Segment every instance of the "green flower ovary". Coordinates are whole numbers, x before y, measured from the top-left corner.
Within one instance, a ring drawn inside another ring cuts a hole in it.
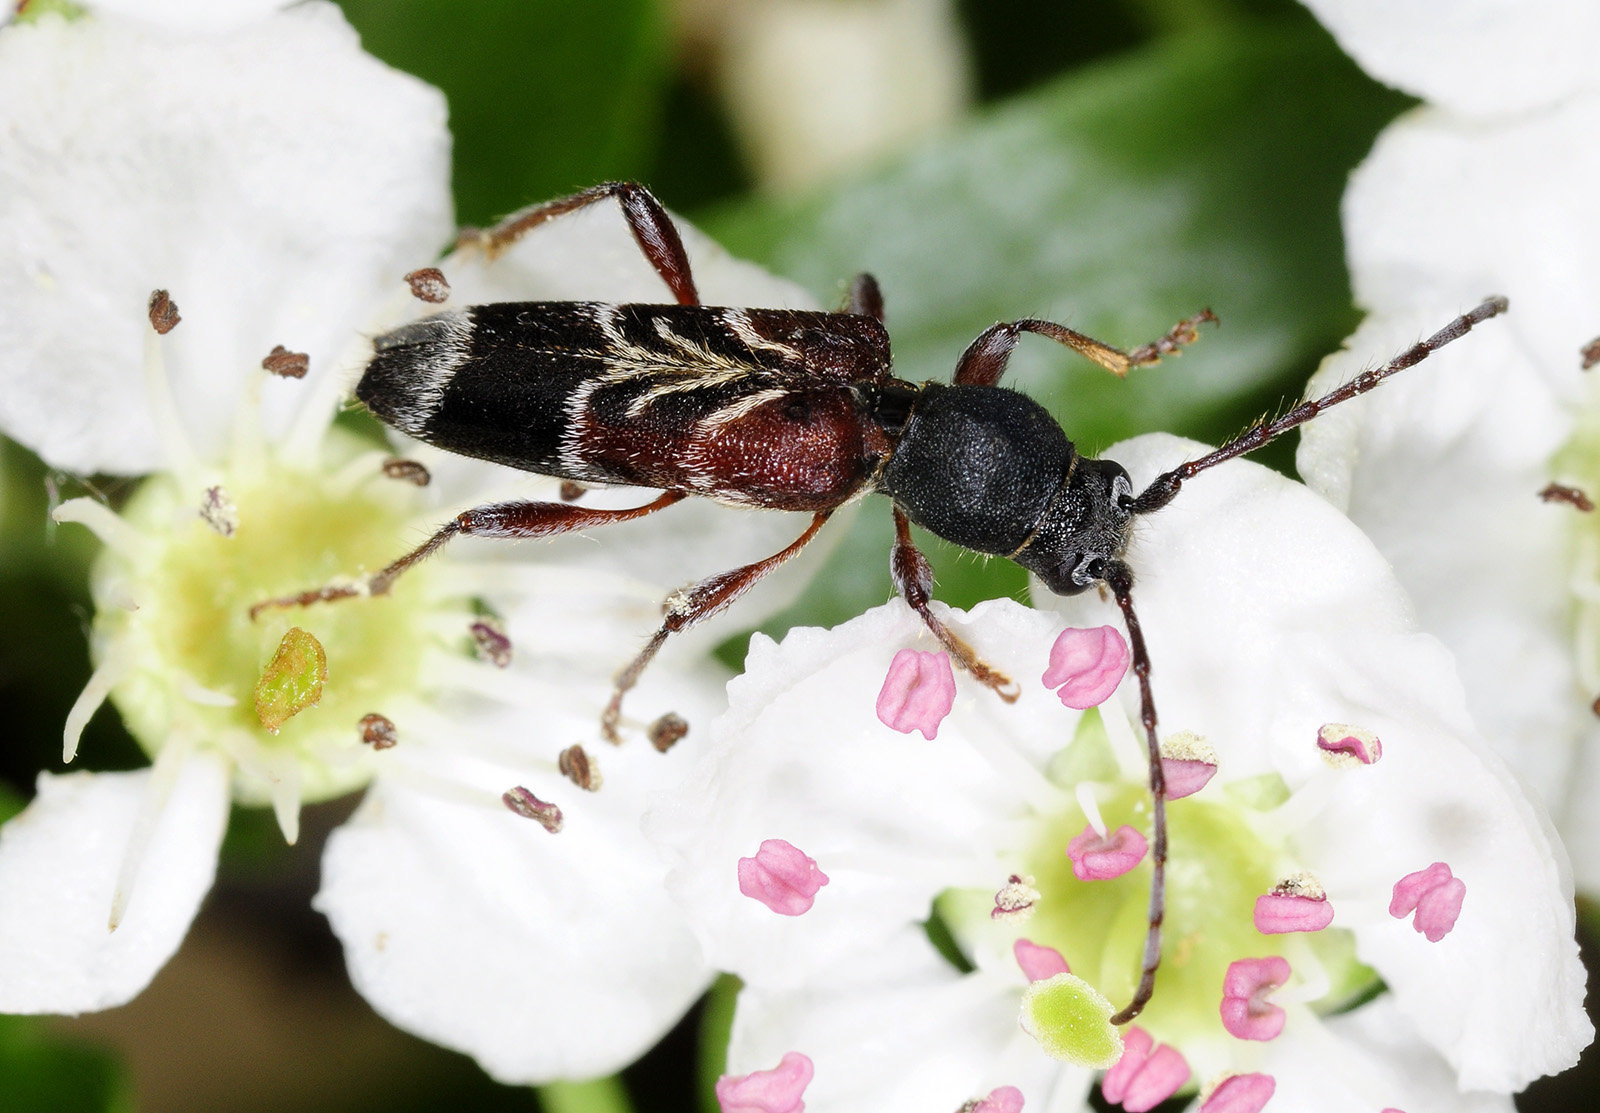
[[[96,569],[96,644],[101,652],[127,652],[134,670],[110,695],[132,733],[152,755],[177,731],[235,754],[253,745],[264,755],[292,755],[299,767],[303,799],[325,799],[363,784],[371,772],[359,754],[351,760],[361,718],[412,696],[422,679],[423,654],[431,642],[426,567],[412,571],[388,595],[265,610],[253,622],[248,614],[252,604],[358,576],[386,565],[413,539],[414,486],[380,479],[337,489],[326,476],[368,446],[334,430],[323,448],[331,466],[310,475],[281,465],[219,480],[239,512],[236,532],[226,538],[199,517],[199,491],[192,498],[166,473],[145,481],[122,514],[152,545],[136,562],[108,549]],[[288,719],[273,736],[257,716],[254,693],[258,682],[291,625],[308,630],[327,652],[327,682],[319,703]],[[269,786],[241,775],[235,791],[245,802],[266,802]],[[185,693],[195,685],[233,698],[232,706],[214,706]],[[119,585],[139,604],[133,612],[115,604]]]

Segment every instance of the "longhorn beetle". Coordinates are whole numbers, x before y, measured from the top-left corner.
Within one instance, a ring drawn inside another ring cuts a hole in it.
[[[1221,447],[1161,475],[1137,494],[1119,463],[1080,456],[1050,413],[1026,395],[997,386],[1021,333],[1035,333],[1061,343],[1119,376],[1180,350],[1213,315],[1203,310],[1151,344],[1125,353],[1054,322],[1030,318],[995,324],[974,340],[960,358],[950,385],[893,378],[880,289],[869,274],[855,278],[845,313],[702,306],[678,231],[657,199],[638,183],[604,183],[525,210],[467,241],[494,255],[543,222],[606,199],[616,199],[642,252],[677,301],[675,305],[538,302],[479,305],[433,315],[375,338],[375,355],[356,387],[356,397],[383,422],[438,448],[580,483],[636,485],[664,492],[638,508],[602,510],[561,503],[520,501],[473,507],[360,586],[330,586],[259,605],[288,606],[388,590],[398,576],[458,535],[533,539],[639,518],[697,494],[731,505],[812,512],[812,522],[794,543],[765,559],[705,579],[670,595],[663,624],[619,675],[600,726],[615,743],[622,699],[669,636],[719,612],[804,548],[838,506],[869,491],[890,496],[896,533],[890,565],[895,588],[964,670],[1010,701],[1016,685],[980,660],[931,610],[932,567],[911,541],[910,523],[970,550],[1009,557],[1063,596],[1098,586],[1112,593],[1128,630],[1148,751],[1153,810],[1153,872],[1142,974],[1135,996],[1111,1021],[1126,1024],[1149,1002],[1159,961],[1167,842],[1164,786],[1147,650],[1131,596],[1134,574],[1124,559],[1135,519],[1163,508],[1199,473],[1249,452],[1413,364],[1508,307],[1494,297],[1392,360],[1272,420],[1262,420]]]

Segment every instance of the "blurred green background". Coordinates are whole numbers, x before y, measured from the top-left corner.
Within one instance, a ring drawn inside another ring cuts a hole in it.
[[[1123,347],[1143,343],[1205,306],[1224,322],[1187,355],[1119,382],[1039,339],[1023,342],[1008,380],[1047,402],[1081,448],[1093,453],[1133,433],[1161,428],[1215,442],[1295,397],[1318,360],[1354,327],[1337,210],[1346,177],[1407,99],[1366,79],[1294,0],[964,0],[921,4],[943,36],[911,55],[904,89],[825,70],[800,32],[774,23],[762,0],[344,0],[342,6],[372,53],[443,88],[451,104],[458,218],[469,225],[608,178],[637,178],[730,248],[804,284],[829,305],[861,269],[883,283],[899,375],[914,380],[947,377],[966,342],[994,320],[1044,315]],[[345,801],[308,810],[300,845],[285,849],[268,814],[239,812],[230,829],[218,883],[180,956],[128,1007],[71,1021],[0,1017],[0,1110],[547,1110],[552,1113],[705,1109],[700,1030],[726,1024],[726,993],[695,1013],[619,1082],[531,1091],[495,1086],[469,1061],[389,1029],[347,986],[337,943],[310,906],[322,838],[353,806]],[[87,531],[52,529],[47,506],[78,479],[52,475],[24,449],[0,441],[0,795],[0,815],[21,806],[39,769],[59,769],[60,725],[87,676]],[[767,628],[841,620],[889,597],[887,507],[868,504],[806,596]],[[959,605],[1027,589],[1019,570],[929,543],[944,600]],[[143,760],[109,711],[93,721],[80,760],[90,768],[136,767]],[[1593,1061],[1519,1098],[1525,1110],[1589,1109]],[[785,76],[772,51],[817,85],[788,87],[788,102],[814,104],[809,121],[767,111],[759,82]],[[816,20],[861,4],[811,0]],[[794,95],[795,88],[846,94],[844,102]],[[1280,444],[1268,461],[1287,469],[1293,444]],[[89,479],[114,499],[126,484]],[[736,664],[743,638],[723,649]]]

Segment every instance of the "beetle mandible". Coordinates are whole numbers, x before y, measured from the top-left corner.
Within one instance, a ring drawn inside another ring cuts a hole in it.
[[[951,384],[893,378],[881,293],[870,274],[854,279],[846,312],[701,306],[683,241],[662,205],[639,183],[609,182],[522,211],[469,240],[492,256],[547,220],[601,201],[616,199],[638,246],[677,302],[663,305],[550,302],[487,304],[432,315],[379,336],[355,396],[384,423],[441,449],[583,484],[618,484],[660,489],[657,499],[631,509],[603,510],[562,503],[514,501],[467,509],[418,547],[355,587],[326,587],[261,605],[295,605],[388,590],[398,576],[458,535],[515,538],[545,537],[646,516],[694,495],[740,506],[812,512],[812,522],[793,543],[768,558],[699,581],[670,595],[663,624],[618,676],[600,728],[615,743],[622,700],[669,636],[718,613],[807,546],[836,508],[873,491],[891,498],[896,535],[890,565],[895,588],[964,670],[1008,700],[1017,698],[1013,682],[986,664],[931,611],[932,567],[911,540],[910,523],[973,551],[1008,557],[1063,596],[1098,587],[1112,594],[1127,626],[1147,745],[1153,801],[1152,880],[1146,944],[1138,989],[1113,1024],[1131,1021],[1150,999],[1159,962],[1167,843],[1165,795],[1148,654],[1132,599],[1133,573],[1124,558],[1136,519],[1168,505],[1189,478],[1256,449],[1328,408],[1363,393],[1507,308],[1505,298],[1492,298],[1387,363],[1271,420],[1260,421],[1219,448],[1159,476],[1137,494],[1119,463],[1079,455],[1057,421],[1032,398],[997,385],[1022,333],[1034,333],[1059,342],[1119,376],[1179,351],[1213,315],[1208,309],[1181,322],[1156,342],[1125,352],[1051,321],[1029,318],[995,324],[973,341],[959,359]]]

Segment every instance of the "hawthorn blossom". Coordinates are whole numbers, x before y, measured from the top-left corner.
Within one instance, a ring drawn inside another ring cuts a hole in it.
[[[1162,731],[1215,766],[1209,783],[1170,805],[1164,956],[1151,1005],[1120,1034],[1106,1020],[1133,993],[1144,943],[1150,865],[1079,879],[1068,846],[1087,825],[1105,835],[1126,825],[1153,842],[1137,683],[1130,675],[1099,708],[1075,711],[1033,678],[1041,675],[1062,630],[1120,626],[1114,604],[1091,594],[1030,611],[1007,599],[940,614],[993,665],[1028,682],[1014,705],[964,677],[935,739],[897,731],[874,714],[879,681],[898,652],[932,643],[915,613],[896,601],[831,630],[793,629],[780,644],[757,637],[706,755],[685,790],[652,806],[646,829],[674,858],[669,882],[714,963],[743,979],[726,1069],[737,1079],[801,1054],[811,1067],[803,1098],[809,1113],[977,1108],[1007,1086],[1032,1110],[1081,1110],[1100,1069],[1112,1099],[1142,1110],[1177,1092],[1209,1095],[1211,1109],[1301,1109],[1511,1109],[1510,1092],[1572,1063],[1591,1037],[1562,853],[1540,811],[1474,730],[1448,653],[1412,627],[1405,595],[1361,532],[1312,492],[1252,463],[1230,463],[1193,482],[1171,506],[1140,522],[1129,554]],[[780,915],[741,892],[736,863],[770,838],[798,848],[830,879],[803,915]],[[1442,861],[1465,889],[1458,914],[1434,943],[1391,905],[1431,885],[1405,878]],[[1109,451],[1141,483],[1202,449],[1158,434]],[[1369,764],[1323,748],[1356,730],[1382,740],[1381,758]],[[1256,906],[1264,896],[1273,911],[1258,928]]]
[[[0,29],[0,427],[62,470],[145,476],[120,508],[76,498],[55,510],[105,542],[93,571],[93,676],[64,727],[64,759],[72,761],[85,722],[108,699],[152,761],[136,773],[41,773],[35,800],[0,832],[0,1012],[75,1012],[113,1007],[138,994],[177,948],[212,882],[230,803],[270,806],[293,843],[301,805],[368,787],[362,807],[328,842],[318,904],[343,942],[354,985],[395,1024],[472,1055],[496,1078],[517,1083],[609,1073],[649,1047],[704,988],[710,973],[637,827],[645,794],[675,778],[721,702],[721,672],[704,657],[716,624],[665,650],[626,705],[621,747],[598,741],[612,676],[660,621],[660,599],[683,582],[775,551],[801,530],[795,519],[689,505],[590,539],[527,546],[455,544],[402,578],[389,596],[250,612],[261,601],[379,569],[465,506],[507,497],[556,498],[557,482],[356,434],[331,420],[376,331],[431,309],[408,289],[465,301],[581,297],[658,301],[664,293],[614,209],[593,209],[539,229],[492,263],[469,246],[417,277],[452,234],[444,101],[437,91],[366,56],[334,5],[310,2],[224,30],[189,33],[120,16],[40,17]],[[702,291],[737,304],[805,304],[805,297],[684,229]],[[672,709],[695,728],[665,757],[642,738],[646,721]],[[648,493],[609,490],[585,497],[597,505],[637,505]]]
[[[1474,718],[1559,820],[1581,891],[1600,892],[1600,725],[1591,706],[1600,694],[1600,538],[1591,506],[1600,489],[1600,408],[1589,345],[1600,335],[1600,212],[1592,201],[1600,175],[1600,73],[1592,63],[1600,8],[1586,0],[1476,0],[1470,5],[1415,0],[1403,5],[1311,0],[1310,4],[1362,66],[1430,101],[1389,126],[1354,177],[1343,201],[1346,247],[1357,303],[1369,314],[1345,352],[1326,361],[1310,389],[1314,394],[1359,371],[1360,353],[1402,349],[1488,292],[1509,297],[1510,313],[1372,394],[1307,426],[1298,460],[1303,476],[1371,535],[1415,601],[1421,625],[1444,640],[1460,664]]]

